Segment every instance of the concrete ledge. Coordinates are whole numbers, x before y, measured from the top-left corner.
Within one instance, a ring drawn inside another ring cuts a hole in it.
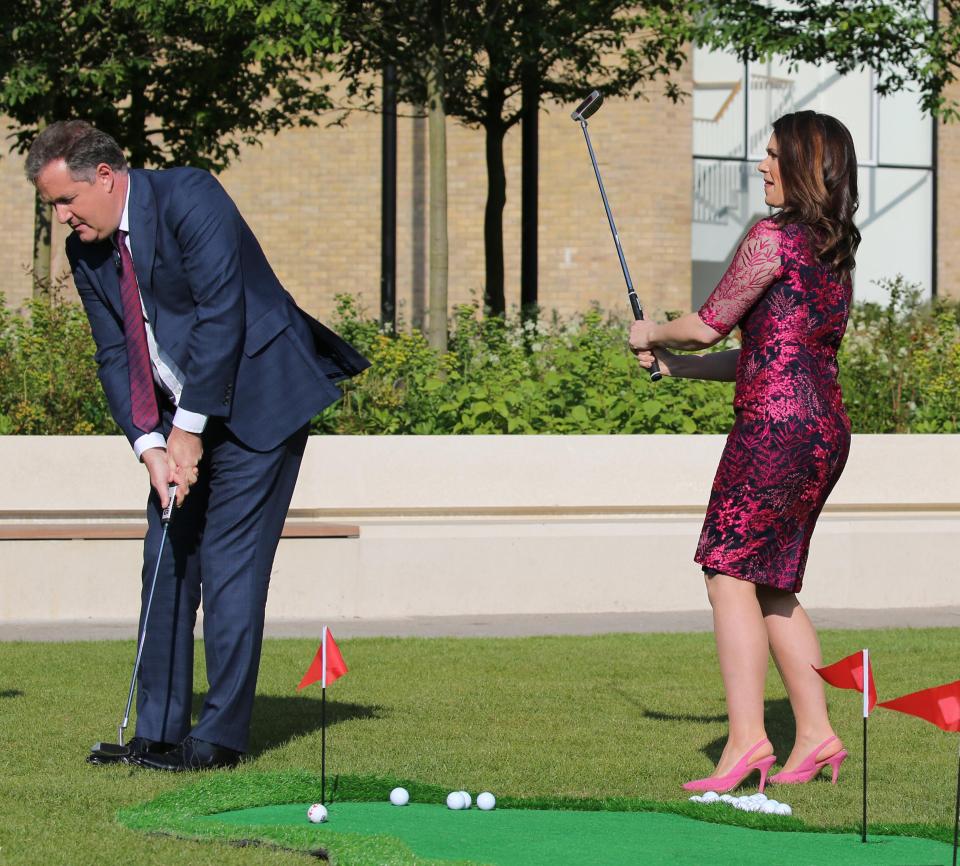
[[[134,523],[48,523],[44,522],[0,524],[0,541],[94,540],[99,539],[126,540],[138,540],[144,537],[147,523],[141,521]],[[354,525],[321,523],[298,521],[286,521],[281,538],[359,538],[359,527]]]
[[[280,544],[271,584],[268,618],[274,626],[323,618],[380,621],[414,617],[553,616],[707,611],[702,579],[692,557],[724,436],[674,436],[466,437],[311,437],[291,509],[291,522],[326,522],[358,526],[359,538],[285,537]],[[802,600],[814,609],[909,609],[956,605],[956,543],[960,531],[960,436],[855,436],[848,466],[823,515],[813,541]],[[0,528],[31,522],[139,523],[146,498],[146,475],[120,437],[0,437],[0,456],[7,478],[0,492]],[[138,537],[6,541],[0,535],[0,624],[89,621],[133,622],[138,608],[141,547]]]
[[[270,638],[318,638],[324,625],[328,625],[338,638],[389,637],[411,637],[428,638],[461,637],[475,638],[626,633],[712,632],[712,614],[708,611],[695,610],[663,613],[554,614],[486,616],[479,615],[439,617],[421,616],[387,619],[268,620],[265,631]],[[818,629],[931,628],[960,628],[960,606],[928,608],[855,609],[813,609],[807,611]],[[136,622],[77,621],[0,624],[0,642],[13,640],[58,642],[80,640],[135,640],[137,633]],[[202,637],[202,627],[198,626],[195,636]]]

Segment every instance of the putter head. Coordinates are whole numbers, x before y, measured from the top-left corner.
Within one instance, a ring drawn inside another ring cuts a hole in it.
[[[113,743],[97,742],[91,748],[90,753],[86,759],[86,763],[94,765],[104,765],[111,764],[126,763],[132,753],[129,746]]]
[[[576,122],[584,122],[595,113],[601,106],[603,99],[602,93],[598,90],[593,90],[577,107],[571,114],[571,118]]]
[[[124,755],[129,753],[129,746],[105,742],[97,742],[91,748],[90,753],[107,756]]]

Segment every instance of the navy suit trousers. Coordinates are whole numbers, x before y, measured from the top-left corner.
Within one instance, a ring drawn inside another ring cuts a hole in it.
[[[258,674],[267,593],[274,557],[296,481],[307,437],[307,426],[300,429],[275,449],[263,452],[251,450],[236,439],[218,418],[210,418],[204,437],[204,455],[199,468],[199,479],[180,509],[175,510],[162,556],[145,642],[138,687],[136,735],[175,744],[189,735],[245,753]],[[152,491],[147,505],[148,527],[144,548],[141,631],[144,627],[143,617],[162,534],[159,498]],[[204,641],[208,690],[195,725],[192,721],[194,650],[193,632],[201,599],[204,613]]]

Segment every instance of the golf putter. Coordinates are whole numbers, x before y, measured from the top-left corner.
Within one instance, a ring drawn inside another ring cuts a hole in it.
[[[579,124],[583,131],[613,238],[626,284],[629,302],[636,320],[644,320],[642,307],[633,285],[603,183],[598,165],[587,128],[587,121],[601,106],[603,97],[600,91],[594,89],[577,107],[571,114],[571,118]],[[662,378],[658,363],[655,359],[649,370],[651,380],[655,382]]]
[[[158,553],[146,606],[143,625],[140,635],[125,708],[122,720],[118,728],[118,743],[97,742],[91,749],[91,758],[115,759],[129,754],[129,747],[125,742],[125,733],[129,720],[143,649],[163,551],[175,505],[177,485],[173,484],[168,486],[168,504],[163,510],[161,515],[162,533]]]

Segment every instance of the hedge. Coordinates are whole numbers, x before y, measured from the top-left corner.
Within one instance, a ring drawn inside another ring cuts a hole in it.
[[[724,433],[732,425],[732,384],[665,379],[655,385],[637,366],[626,346],[627,320],[594,307],[573,317],[543,316],[534,319],[482,317],[474,305],[456,308],[447,353],[432,351],[421,331],[405,327],[387,334],[351,295],[339,295],[333,327],[371,359],[372,368],[344,385],[344,399],[317,417],[311,427],[316,433],[403,434]],[[955,433],[960,429],[960,305],[940,301],[922,303],[918,288],[899,278],[882,282],[890,299],[888,304],[856,303],[840,353],[841,382],[855,433]],[[92,434],[117,432],[96,378],[93,344],[82,308],[53,289],[15,313],[0,302],[0,434]],[[728,338],[717,350],[737,345]]]

